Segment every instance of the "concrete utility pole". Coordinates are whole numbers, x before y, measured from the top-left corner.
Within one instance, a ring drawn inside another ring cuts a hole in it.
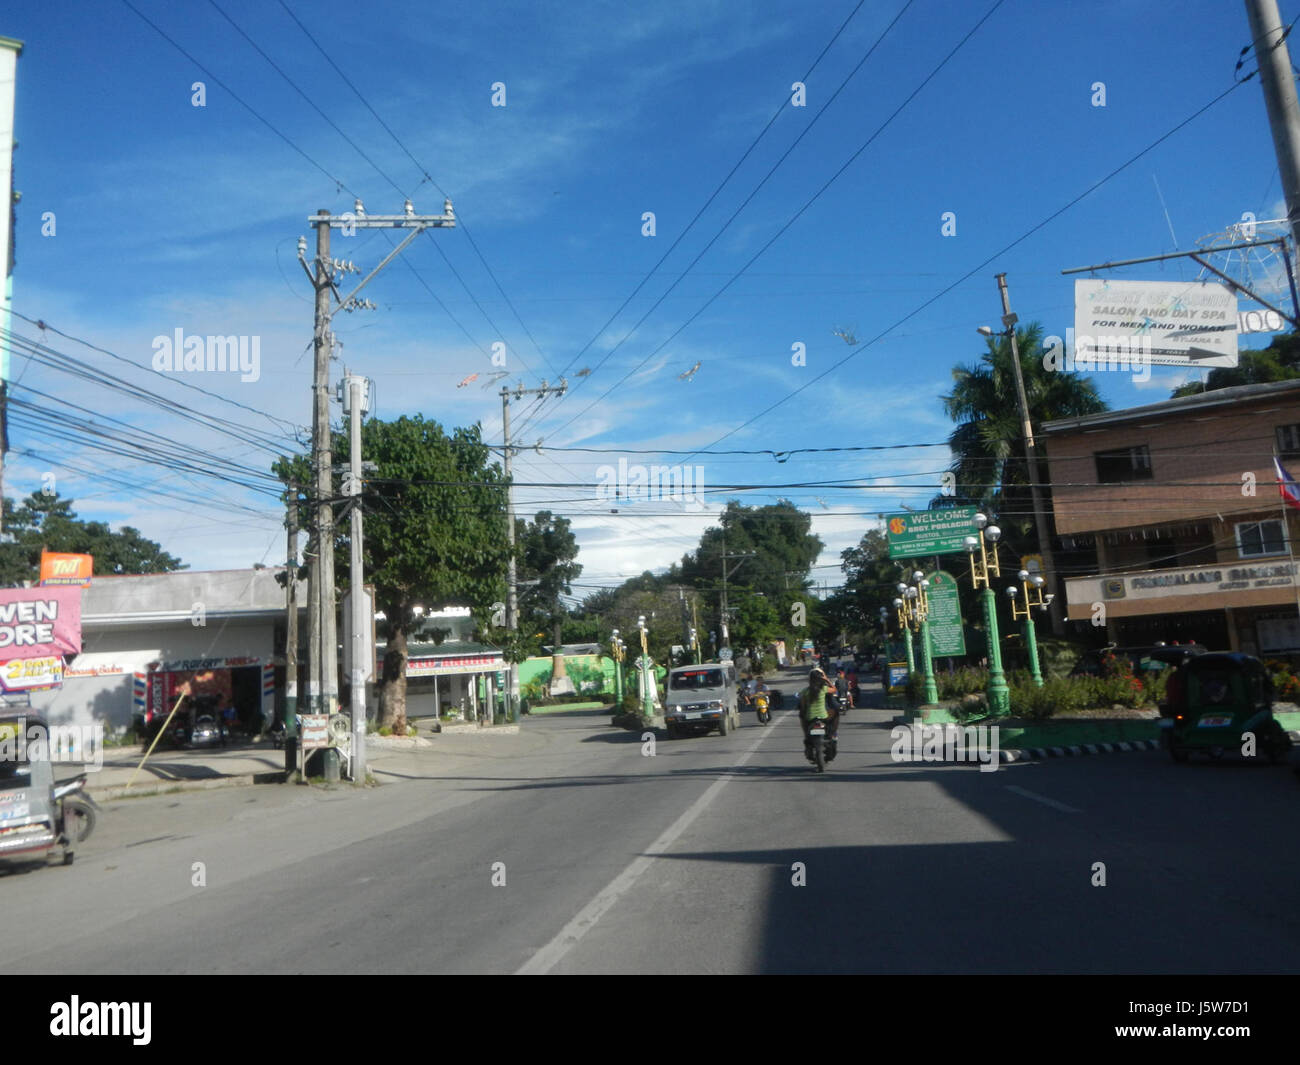
[[[352,212],[336,217],[323,208],[307,220],[318,232],[314,274],[306,261],[306,238],[298,239],[298,257],[315,291],[312,462],[316,498],[314,522],[318,552],[311,562],[309,581],[309,664],[311,712],[333,714],[338,696],[338,650],[334,564],[334,528],[332,498],[332,447],[329,411],[329,364],[333,354],[333,335],[329,327],[336,310],[350,311],[374,307],[369,301],[356,299],[359,292],[426,228],[455,226],[451,200],[445,200],[443,215],[416,215],[410,199],[405,202],[402,215],[367,215],[359,199]],[[362,272],[351,263],[330,259],[330,230],[337,227],[348,237],[360,228],[393,228],[410,230],[406,237],[344,297],[336,287],[342,274]],[[331,297],[339,304],[331,310]]]
[[[346,397],[345,412],[349,417],[349,476],[343,493],[352,499],[350,538],[350,603],[349,644],[346,650],[349,674],[352,741],[351,773],[353,781],[364,781],[366,777],[366,683],[372,675],[374,650],[369,639],[374,607],[369,606],[363,578],[363,531],[361,499],[363,475],[361,441],[361,418],[369,409],[369,382],[365,379],[345,372],[344,385]]]
[[[297,482],[288,482],[289,498],[287,527],[285,671],[286,681],[284,750],[286,774],[296,770],[297,748],[297,734],[298,630],[297,582],[298,562],[297,549],[298,527]]]
[[[1048,580],[1057,581],[1059,576],[1053,559],[1046,511],[1042,501],[1039,485],[1040,473],[1015,331],[1018,318],[1011,312],[1005,272],[996,275],[1004,313],[1002,321],[1010,340],[1013,367],[1027,460],[1032,503],[1039,546]],[[1063,624],[1059,607],[1054,600],[1049,612],[1053,634],[1058,636],[1063,634]]]
[[[1276,0],[1246,0],[1246,8],[1279,169],[1279,173],[1293,239],[1300,247],[1300,109],[1287,46],[1283,37],[1284,29]]]
[[[727,585],[728,577],[741,567],[745,559],[755,557],[756,552],[747,552],[731,554],[726,553],[725,531],[722,537],[722,572],[721,625],[722,641],[720,646],[725,647],[729,646]],[[733,558],[741,560],[729,575],[727,564],[728,560]]]
[[[507,611],[506,622],[508,632],[516,633],[518,628],[518,610],[515,517],[513,503],[513,487],[511,471],[511,455],[509,405],[511,397],[517,400],[526,395],[536,395],[542,397],[549,395],[564,395],[567,391],[567,381],[563,376],[557,386],[551,386],[543,379],[539,388],[525,389],[520,385],[513,389],[503,387],[500,392],[503,405],[503,443],[504,471],[507,482],[507,540],[509,545]],[[511,662],[509,666],[508,699],[509,709],[508,720],[513,723],[518,722],[518,701],[519,679],[518,662]]]

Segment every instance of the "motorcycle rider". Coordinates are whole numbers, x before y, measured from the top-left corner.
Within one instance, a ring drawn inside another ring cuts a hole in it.
[[[803,731],[806,749],[809,739],[808,733],[811,719],[821,719],[827,722],[827,738],[832,744],[837,740],[838,714],[836,699],[827,676],[820,668],[811,671],[809,675],[809,687],[800,693],[798,704],[800,720]]]

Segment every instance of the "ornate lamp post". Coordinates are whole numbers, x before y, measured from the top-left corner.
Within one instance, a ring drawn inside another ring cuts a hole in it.
[[[1000,576],[997,554],[997,544],[1002,532],[996,525],[990,525],[985,514],[975,514],[975,522],[979,531],[978,536],[968,536],[963,540],[970,559],[973,587],[983,589],[983,601],[989,652],[990,677],[987,693],[990,712],[995,716],[1010,713],[1010,694],[1002,666],[996,612],[996,598],[990,584],[990,576]],[[991,559],[987,547],[988,543],[993,545]]]
[[[642,667],[641,688],[643,712],[643,717],[651,717],[653,713],[653,708],[650,698],[650,685],[653,681],[650,671],[650,659],[648,654],[646,620],[642,614],[638,619],[638,624],[641,640],[642,654],[641,661]]]
[[[908,586],[904,583],[900,583],[896,586],[900,596],[893,601],[898,612],[900,635],[903,640],[908,668],[909,675],[916,670],[915,657],[911,635],[911,624],[912,616],[910,599],[907,594]]]
[[[623,671],[623,663],[625,656],[625,643],[619,638],[619,629],[613,629],[611,637],[611,655],[615,664],[615,690],[617,705],[621,708],[624,694]]]
[[[1013,619],[1022,618],[1024,622],[1024,634],[1029,657],[1031,671],[1035,685],[1039,687],[1043,686],[1037,646],[1035,626],[1030,612],[1035,606],[1045,613],[1048,604],[1041,591],[1045,583],[1044,577],[1035,575],[1031,577],[1029,571],[1021,569],[1017,575],[1021,583],[1021,589],[1012,584],[1005,590],[1012,603]],[[1023,593],[1023,608],[1017,598]]]
[[[690,627],[690,648],[694,653],[695,664],[698,665],[702,664],[701,649],[697,631],[695,627]]]
[[[912,577],[913,586],[908,590],[913,601],[913,616],[919,628],[922,650],[922,659],[925,681],[925,699],[927,704],[935,704],[938,700],[938,696],[933,669],[933,659],[928,627],[928,590],[931,585],[920,570],[913,572]]]

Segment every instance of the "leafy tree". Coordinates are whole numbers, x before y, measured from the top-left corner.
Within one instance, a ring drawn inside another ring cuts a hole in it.
[[[946,412],[957,424],[948,441],[954,457],[950,469],[955,476],[955,494],[936,498],[934,505],[976,504],[998,516],[1011,547],[1025,549],[1037,542],[1010,338],[1002,335],[987,339],[979,364],[954,366],[952,391],[941,398]],[[1045,368],[1042,326],[1034,323],[1015,331],[1030,417],[1035,426],[1053,419],[1097,413],[1107,409],[1090,377]],[[1039,473],[1038,483],[1046,482],[1045,473]]]
[[[381,676],[380,719],[401,736],[406,728],[406,668],[408,640],[419,624],[414,606],[469,605],[480,628],[487,629],[493,604],[504,599],[509,548],[505,532],[506,483],[499,465],[491,463],[478,426],[456,429],[449,437],[437,422],[419,416],[363,423],[362,452],[377,468],[368,478],[362,498],[366,514],[363,554],[367,581],[373,583],[387,641]]]
[[[1276,335],[1266,348],[1255,351],[1242,351],[1236,367],[1217,367],[1210,369],[1205,382],[1190,381],[1172,390],[1171,398],[1179,398],[1228,387],[1271,382],[1300,378],[1300,337],[1293,333]]]
[[[571,584],[582,572],[582,565],[576,562],[578,548],[569,519],[541,510],[530,523],[516,518],[517,581],[529,583],[518,592],[521,631],[529,632],[546,631],[552,644],[562,644],[562,626],[568,614],[561,596],[571,593]]]
[[[10,541],[0,544],[0,580],[6,587],[39,580],[39,564],[42,548],[52,552],[93,555],[93,573],[98,576],[171,572],[186,568],[181,560],[164,551],[159,544],[146,538],[135,528],[125,525],[115,532],[106,523],[83,521],[76,516],[71,501],[54,494],[34,493],[17,506],[10,498],[3,499],[3,524]]]
[[[786,500],[754,508],[731,500],[721,515],[719,525],[705,530],[696,551],[683,557],[681,564],[670,571],[670,577],[686,582],[701,592],[709,606],[710,628],[721,608],[724,544],[726,555],[753,554],[738,566],[736,558],[727,560],[727,590],[730,609],[735,610],[748,594],[762,593],[776,618],[767,624],[756,622],[751,630],[743,619],[736,617],[741,627],[732,632],[742,643],[776,638],[788,628],[792,604],[799,602],[806,604],[810,569],[823,548],[823,541],[811,532],[812,517]]]

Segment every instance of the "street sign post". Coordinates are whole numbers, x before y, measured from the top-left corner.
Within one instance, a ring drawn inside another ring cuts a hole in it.
[[[978,529],[975,523],[976,507],[967,506],[920,512],[909,512],[887,515],[886,526],[890,557],[895,559],[965,552],[964,537],[977,535]]]

